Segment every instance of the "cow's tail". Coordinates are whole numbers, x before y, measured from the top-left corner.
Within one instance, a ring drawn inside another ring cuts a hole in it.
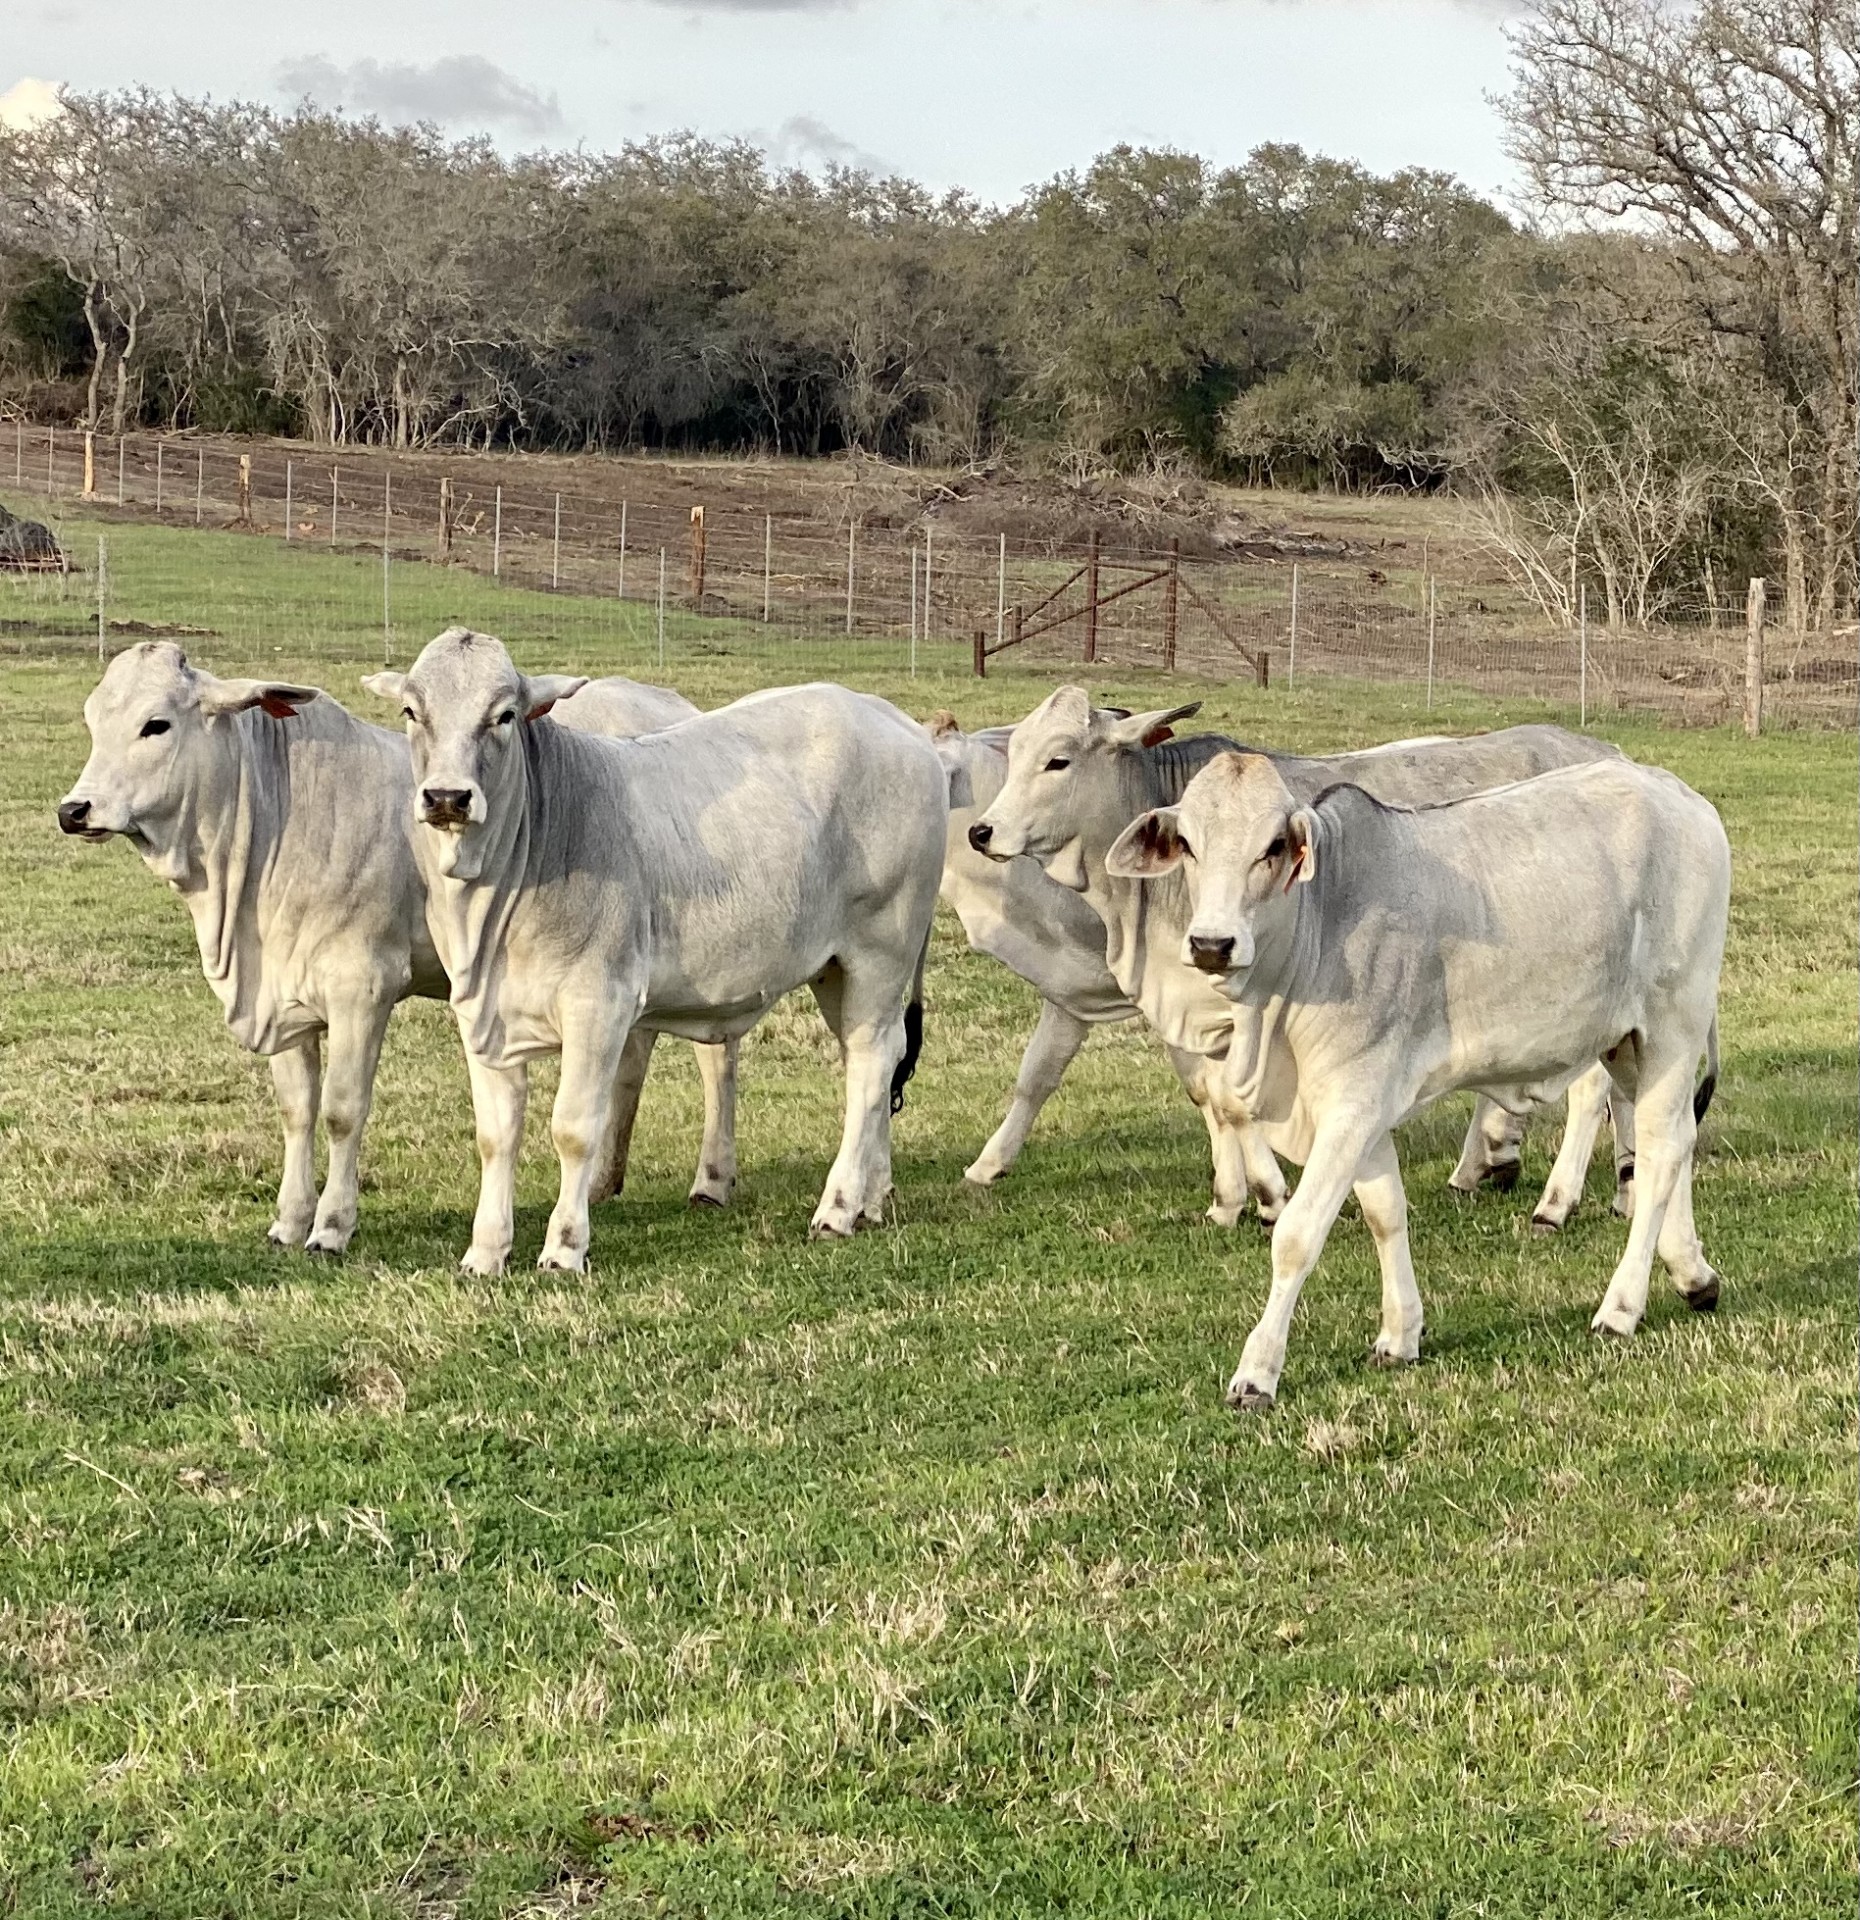
[[[905,1049],[892,1077],[889,1111],[895,1116],[904,1106],[904,1088],[914,1073],[921,1053],[923,1034],[923,986],[929,951],[931,934],[928,928],[916,962],[909,999],[904,1010]]]
[[[1719,1075],[1719,1038],[1717,1017],[1715,1012],[1708,1031],[1706,1046],[1706,1068],[1704,1077],[1695,1091],[1693,1102],[1695,1123],[1702,1121],[1713,1099]]]

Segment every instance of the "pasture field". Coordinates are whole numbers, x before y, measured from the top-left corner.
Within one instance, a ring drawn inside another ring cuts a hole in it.
[[[1694,1318],[1660,1286],[1635,1342],[1600,1344],[1586,1330],[1622,1240],[1604,1168],[1561,1237],[1529,1232],[1555,1129],[1534,1127],[1520,1190],[1461,1203],[1445,1192],[1466,1102],[1407,1128],[1402,1147],[1429,1339],[1413,1371],[1367,1371],[1379,1291],[1368,1235],[1348,1211],[1306,1292],[1277,1409],[1242,1421],[1219,1401],[1269,1274],[1264,1233],[1205,1225],[1206,1136],[1155,1045],[1132,1027],[1095,1035],[1007,1181],[979,1195],[959,1175],[1001,1115],[1035,998],[938,917],[923,1062],[896,1130],[896,1224],[841,1246],[803,1238],[837,1130],[837,1060],[810,1003],[783,1002],[744,1047],[739,1198],[726,1213],[686,1210],[700,1104],[688,1048],[660,1048],[623,1197],[598,1211],[588,1276],[533,1271],[555,1179],[537,1076],[512,1273],[492,1284],[457,1275],[477,1180],[462,1057],[441,1009],[416,1003],[395,1017],[368,1139],[361,1229],[346,1259],[315,1263],[264,1243],[281,1148],[268,1074],[225,1034],[181,909],[126,848],[62,841],[51,811],[81,765],[95,641],[35,588],[0,612],[0,1085],[0,1911],[37,1916],[1081,1915],[1798,1916],[1851,1911],[1855,1862],[1856,748],[1852,736],[1610,729],[1628,752],[1669,765],[1722,808],[1737,859],[1719,1091],[1702,1139],[1696,1207],[1724,1306]],[[137,619],[211,629],[186,645],[220,671],[276,670],[350,696],[381,648],[360,567],[251,542],[118,527]],[[677,626],[665,676],[702,701],[821,671],[974,724],[1018,717],[1053,683],[1004,667],[984,685],[877,643],[757,652],[706,626]],[[1524,715],[1390,688],[1258,689],[1120,675],[1100,691],[1145,707],[1202,695],[1208,725],[1309,750]],[[654,674],[648,639],[539,595],[457,606],[454,580],[402,587],[398,663],[455,611],[506,632],[524,665]]]

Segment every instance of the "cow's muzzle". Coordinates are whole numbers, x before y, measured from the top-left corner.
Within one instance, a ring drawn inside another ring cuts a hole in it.
[[[1211,974],[1224,974],[1234,969],[1235,941],[1231,936],[1213,936],[1190,933],[1187,942],[1189,962],[1198,970]]]
[[[83,799],[68,799],[60,803],[57,812],[59,826],[66,835],[80,836],[93,843],[104,841],[111,837],[108,830],[98,828],[91,823],[91,802]]]
[[[471,824],[472,792],[468,789],[425,787],[420,792],[420,817],[424,824],[443,829],[461,829]]]

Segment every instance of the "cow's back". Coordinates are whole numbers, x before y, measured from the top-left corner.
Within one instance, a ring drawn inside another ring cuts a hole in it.
[[[1355,752],[1305,758],[1273,756],[1287,787],[1301,800],[1310,800],[1327,785],[1348,782],[1390,805],[1437,805],[1570,766],[1623,758],[1613,745],[1554,725],[1530,724],[1469,736],[1420,739]]]

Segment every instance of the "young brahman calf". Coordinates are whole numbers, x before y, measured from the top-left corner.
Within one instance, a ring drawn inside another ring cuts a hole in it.
[[[1593,1322],[1595,1330],[1632,1335],[1644,1312],[1655,1247],[1688,1305],[1712,1309],[1720,1289],[1694,1228],[1690,1186],[1695,1135],[1717,1077],[1716,1001],[1731,889],[1729,846],[1714,808],[1670,774],[1617,760],[1570,767],[1464,800],[1413,810],[1389,808],[1347,783],[1300,804],[1267,757],[1229,752],[1190,780],[1179,804],[1143,813],[1111,847],[1106,870],[1140,881],[1181,870],[1192,910],[1179,959],[1216,982],[1236,1007],[1227,1067],[1231,1089],[1276,1149],[1306,1169],[1272,1234],[1272,1291],[1227,1392],[1230,1405],[1269,1407],[1278,1388],[1295,1301],[1352,1187],[1376,1242],[1383,1282],[1382,1323],[1373,1356],[1386,1364],[1418,1358],[1423,1314],[1408,1251],[1405,1201],[1391,1129],[1441,1095],[1474,1088],[1516,1114],[1556,1097],[1599,1058],[1637,1109],[1637,1192],[1627,1246]],[[1708,1073],[1695,1098],[1692,1081],[1702,1052]]]

